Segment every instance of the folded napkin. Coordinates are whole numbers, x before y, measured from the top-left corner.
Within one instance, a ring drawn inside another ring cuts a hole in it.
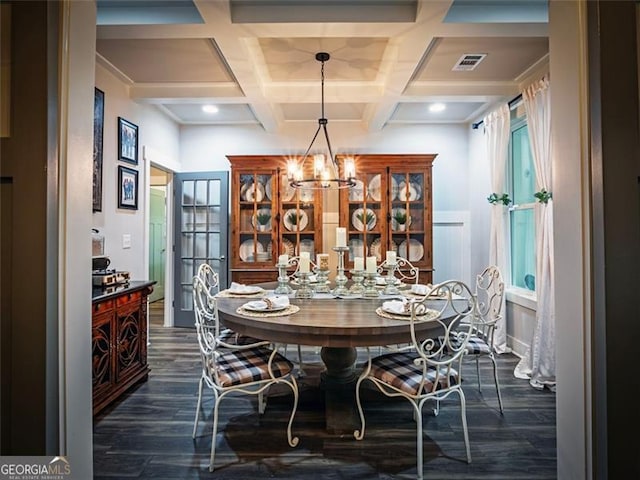
[[[411,315],[411,307],[414,302],[406,299],[401,300],[392,300],[383,302],[382,307],[383,310],[389,313],[400,315]],[[416,305],[416,314],[419,315],[426,313],[426,308],[423,304]]]
[[[411,293],[419,295],[426,295],[431,291],[432,287],[430,284],[426,285],[419,284],[415,284],[411,286]]]
[[[229,288],[230,291],[236,293],[254,293],[261,290],[260,287],[258,287],[254,285],[246,285],[235,282],[232,282]]]
[[[280,309],[288,307],[290,303],[288,296],[269,296],[259,300],[248,302],[244,305],[253,309],[260,310],[267,310]]]

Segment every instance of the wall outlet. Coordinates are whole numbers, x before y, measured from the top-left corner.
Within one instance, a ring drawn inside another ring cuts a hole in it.
[[[123,249],[127,249],[131,248],[131,235],[129,234],[123,234],[122,237],[122,247]]]

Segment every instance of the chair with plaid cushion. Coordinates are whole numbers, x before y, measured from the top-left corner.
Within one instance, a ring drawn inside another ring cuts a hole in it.
[[[212,295],[216,295],[220,291],[219,282],[219,274],[206,262],[199,265],[195,278],[200,278],[203,282],[208,292]],[[216,337],[220,343],[235,345],[246,345],[262,341],[251,337],[241,335],[228,328],[223,328],[217,333]],[[211,322],[213,319],[208,318],[206,312],[201,312],[204,314],[200,321]]]
[[[494,266],[490,266],[477,276],[476,283],[476,293],[478,305],[479,317],[473,333],[466,347],[466,355],[470,356],[475,358],[478,381],[478,388],[481,392],[481,381],[479,365],[479,357],[488,357],[493,365],[493,371],[500,412],[504,412],[499,385],[497,365],[492,346],[497,322],[501,319],[502,313],[504,290],[504,283],[499,269]]]
[[[196,276],[193,281],[194,305],[197,336],[200,350],[202,371],[199,383],[198,399],[193,434],[195,439],[202,402],[202,391],[205,384],[214,393],[213,418],[213,427],[209,471],[214,471],[215,449],[220,403],[225,396],[234,393],[257,395],[259,415],[265,412],[264,392],[275,384],[285,384],[293,391],[293,405],[287,428],[288,445],[295,447],[298,443],[298,438],[292,436],[292,425],[298,402],[298,387],[293,373],[293,364],[276,350],[270,347],[270,342],[262,341],[245,345],[227,343],[220,339],[219,317],[215,297],[202,279]]]
[[[428,400],[442,401],[454,392],[459,395],[467,462],[471,461],[466,419],[465,397],[460,382],[460,372],[462,359],[478,313],[476,298],[467,285],[459,281],[452,280],[437,285],[423,298],[411,302],[407,308],[407,320],[410,326],[412,350],[392,352],[372,358],[370,351],[368,360],[356,384],[356,399],[361,421],[361,429],[354,432],[354,437],[358,440],[363,439],[365,431],[365,420],[361,399],[362,386],[365,380],[372,382],[384,395],[391,397],[404,397],[412,404],[417,425],[417,472],[419,480],[423,478],[423,454],[422,411],[424,403]],[[433,322],[432,335],[427,338],[420,338],[416,332],[416,323]],[[437,341],[438,335],[442,341]]]

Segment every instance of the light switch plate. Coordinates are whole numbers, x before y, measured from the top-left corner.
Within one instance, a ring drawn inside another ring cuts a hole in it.
[[[131,235],[129,234],[123,234],[122,237],[122,247],[123,249],[127,249],[131,248]]]

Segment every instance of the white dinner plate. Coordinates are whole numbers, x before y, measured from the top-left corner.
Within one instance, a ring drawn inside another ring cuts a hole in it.
[[[295,248],[293,243],[289,240],[283,237],[282,241],[283,249],[284,251],[280,253],[287,254],[290,258],[294,256],[295,256]]]
[[[254,201],[259,202],[263,199],[265,194],[264,187],[260,182],[251,185],[246,189],[245,196],[245,201]]]
[[[355,179],[355,186],[349,190],[349,201],[364,201],[364,184],[361,180]]]
[[[374,201],[381,201],[381,177],[379,173],[371,179],[368,185],[367,192],[368,190],[368,198]]]
[[[308,223],[308,219],[307,214],[303,210],[289,209],[284,214],[284,224],[286,228],[290,231],[297,231],[299,226],[299,230],[301,231],[305,229]],[[291,220],[297,215],[298,221],[295,225]]]
[[[360,239],[351,239],[349,242],[349,257],[352,262],[355,257],[360,257],[365,258],[364,245],[363,241]]]
[[[270,179],[266,181],[265,186],[265,195],[267,200],[271,200],[272,198],[272,189],[271,185],[272,183],[271,179]]]
[[[275,305],[270,308],[266,307],[263,301],[255,301],[251,302],[248,302],[243,305],[243,308],[247,310],[257,312],[278,311],[285,310],[288,306],[279,305]]]
[[[258,286],[252,285],[245,285],[241,290],[232,288],[228,289],[228,293],[235,295],[251,295],[259,293],[264,291],[264,289]]]
[[[413,182],[409,183],[408,188],[406,182],[402,181],[398,186],[399,190],[398,195],[399,200],[404,201],[414,201],[422,199],[422,190],[419,184]]]
[[[258,227],[257,216],[267,214],[271,216],[271,210],[267,208],[262,208],[264,209],[258,209],[256,213],[252,215],[252,219],[251,219],[253,227],[257,229]],[[270,230],[272,225],[272,217],[271,217],[266,225],[266,230]]]
[[[254,244],[255,246],[256,253],[262,253],[265,251],[263,245],[259,242],[254,243],[253,239],[248,239],[243,242],[240,246],[239,251],[239,255],[242,261],[247,262],[255,262],[254,253]]]
[[[406,210],[403,208],[398,208],[393,208],[391,214],[391,219],[392,219],[391,223],[392,231],[401,231],[398,223],[396,219],[395,218],[396,213],[403,213],[407,216],[407,220],[405,224],[405,229],[409,227],[411,223],[411,218],[408,214]]]
[[[399,189],[398,183],[394,176],[392,174],[391,179],[391,201],[395,201],[398,197]]]
[[[354,211],[352,215],[352,223],[356,230],[361,231],[365,231],[364,219],[365,221],[365,209],[359,208]],[[367,213],[371,213],[371,217],[367,223],[366,230],[370,231],[375,227],[376,223],[376,216],[373,210],[369,209],[366,209]]]
[[[411,262],[416,262],[422,259],[424,254],[424,249],[422,244],[418,240],[414,239],[410,239],[408,246],[408,253],[407,250],[407,240],[404,240],[400,245],[398,249],[398,254],[399,256],[407,259]]]
[[[299,192],[299,196],[300,202],[307,203],[309,203],[313,201],[314,193],[315,192],[311,189],[300,188]]]
[[[246,192],[250,185],[250,183],[243,183],[240,190],[240,200],[242,201],[246,201]]]
[[[369,254],[376,257],[376,261],[379,263],[382,259],[382,249],[381,242],[380,238],[376,238],[371,244],[369,251]]]

